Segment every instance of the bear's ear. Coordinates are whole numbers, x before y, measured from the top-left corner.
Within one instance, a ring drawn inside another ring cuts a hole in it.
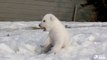
[[[53,17],[51,16],[50,15],[50,20],[53,21]]]

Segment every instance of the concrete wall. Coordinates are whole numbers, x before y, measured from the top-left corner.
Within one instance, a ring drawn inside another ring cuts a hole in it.
[[[0,21],[23,21],[21,20],[26,21],[30,21],[41,20],[44,15],[48,13],[52,13],[54,14],[61,20],[71,21],[72,19],[72,17],[75,3],[77,5],[78,5],[85,2],[85,0],[0,0]],[[76,16],[77,16],[76,20],[78,21],[79,20],[78,17],[80,16],[77,12]]]

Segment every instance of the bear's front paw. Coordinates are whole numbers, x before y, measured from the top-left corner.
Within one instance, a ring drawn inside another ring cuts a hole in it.
[[[47,54],[56,54],[56,52],[51,50],[52,51],[47,52]]]

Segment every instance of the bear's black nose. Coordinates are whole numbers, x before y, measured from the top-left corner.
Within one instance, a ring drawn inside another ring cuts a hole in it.
[[[40,27],[41,27],[40,23],[39,26]]]

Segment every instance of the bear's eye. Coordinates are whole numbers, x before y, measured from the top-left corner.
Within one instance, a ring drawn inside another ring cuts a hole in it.
[[[42,21],[45,22],[45,20]]]

